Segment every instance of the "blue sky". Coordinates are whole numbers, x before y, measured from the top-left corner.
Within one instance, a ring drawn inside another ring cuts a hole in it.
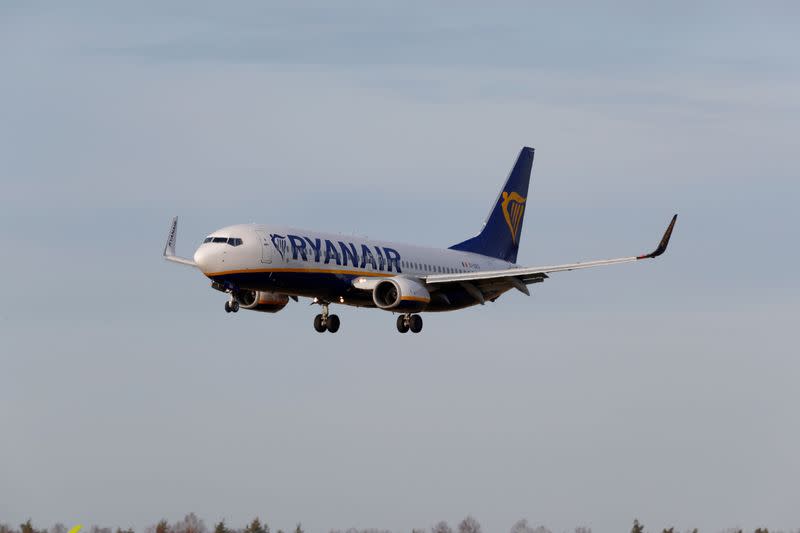
[[[800,313],[796,278],[800,64],[795,3],[545,4],[509,3],[488,10],[477,4],[262,4],[76,5],[12,3],[0,7],[0,227],[5,298],[0,312],[0,426],[9,438],[0,439],[0,520],[144,526],[193,511],[207,519],[242,523],[258,513],[276,529],[302,520],[310,531],[369,526],[406,530],[475,515],[489,531],[504,531],[521,517],[561,530],[585,523],[601,532],[627,529],[635,516],[654,528],[799,527],[795,482],[800,471],[796,386],[800,371],[794,332]],[[274,316],[223,313],[222,300],[198,274],[159,259],[170,215],[181,215],[178,250],[186,255],[213,229],[236,222],[272,222],[443,246],[475,234],[522,144],[538,148],[519,262],[541,264],[642,253],[654,247],[673,211],[681,214],[669,254],[656,262],[554,276],[527,298],[515,292],[491,306],[427,318],[423,336],[398,337],[390,314],[341,308],[342,330],[335,338],[312,332],[313,310],[301,302]]]

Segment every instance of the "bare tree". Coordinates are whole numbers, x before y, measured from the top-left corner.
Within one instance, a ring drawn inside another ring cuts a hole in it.
[[[11,526],[5,523],[0,523],[0,533],[17,533]]]
[[[412,528],[412,533],[426,533],[426,530],[423,528],[414,528],[413,530]]]
[[[635,519],[634,522],[631,532],[632,533],[644,533],[644,526],[637,520],[639,519]]]
[[[244,533],[270,533],[268,525],[265,523],[262,525],[258,517],[257,517],[244,529]]]
[[[171,529],[167,521],[162,519],[162,520],[158,522],[155,526],[151,526],[147,528],[146,533],[172,533]]]
[[[68,529],[67,528],[64,524],[59,522],[52,526],[49,531],[51,533],[67,533]]]
[[[445,521],[441,521],[433,526],[430,533],[453,533],[453,531],[449,525]]]
[[[30,518],[25,523],[21,524],[20,525],[20,529],[21,533],[39,533],[33,526]]]
[[[392,531],[373,528],[363,529],[360,530],[356,528],[350,528],[343,533],[392,533]],[[342,530],[330,530],[330,533],[342,533]]]
[[[477,520],[469,514],[459,525],[458,528],[458,533],[481,533],[481,527]]]
[[[172,529],[172,533],[208,533],[205,523],[193,513],[190,513],[185,516],[183,520],[175,523]]]
[[[529,525],[527,519],[520,519],[510,528],[510,533],[533,533],[533,529]]]
[[[575,528],[575,533],[592,533],[592,531],[590,527],[582,526],[580,526]]]

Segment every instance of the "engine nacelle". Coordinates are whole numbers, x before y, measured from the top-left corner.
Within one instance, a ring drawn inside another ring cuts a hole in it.
[[[289,303],[289,298],[287,295],[264,291],[242,290],[237,290],[234,295],[241,308],[251,310],[270,313],[275,313],[283,309]]]
[[[373,290],[373,300],[376,306],[382,309],[406,312],[415,312],[424,309],[430,301],[430,294],[424,285],[417,281],[408,278],[400,277],[385,279],[377,283]]]

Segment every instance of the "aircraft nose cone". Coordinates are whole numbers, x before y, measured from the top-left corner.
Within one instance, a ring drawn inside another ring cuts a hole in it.
[[[193,257],[194,261],[198,267],[203,273],[208,273],[210,270],[212,261],[212,255],[207,247],[200,246],[196,251]]]

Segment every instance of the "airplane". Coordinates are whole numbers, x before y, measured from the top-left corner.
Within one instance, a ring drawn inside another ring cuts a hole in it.
[[[643,255],[539,267],[526,267],[516,264],[534,156],[534,148],[523,147],[480,232],[475,236],[445,249],[400,244],[275,225],[241,224],[221,228],[207,236],[190,259],[176,256],[177,216],[172,219],[163,255],[165,260],[197,268],[210,280],[212,288],[228,294],[224,307],[226,312],[235,313],[242,309],[271,313],[279,312],[291,301],[304,296],[322,308],[313,321],[315,331],[337,333],[341,322],[338,316],[330,313],[330,306],[336,304],[379,309],[397,314],[396,326],[399,333],[419,333],[423,327],[421,312],[454,311],[496,300],[505,292],[515,289],[530,296],[529,285],[545,282],[554,273],[632,262],[659,257],[666,251],[677,219],[674,215],[656,249]]]

